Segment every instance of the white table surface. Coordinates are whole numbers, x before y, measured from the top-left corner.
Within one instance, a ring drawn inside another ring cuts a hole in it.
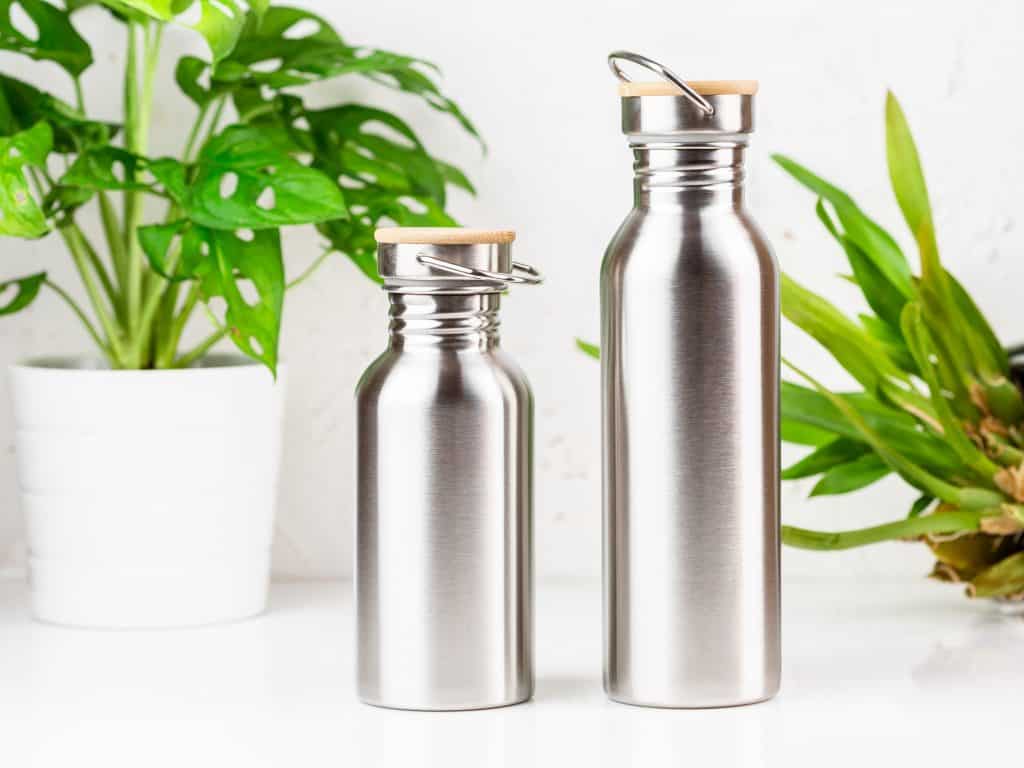
[[[965,600],[956,588],[920,580],[886,584],[787,583],[785,588],[783,693],[774,701],[746,708],[697,711],[646,710],[606,702],[600,687],[600,600],[598,585],[544,585],[538,592],[537,694],[533,703],[499,710],[443,714],[400,712],[371,708],[356,702],[353,686],[352,606],[349,585],[330,583],[277,584],[273,589],[270,611],[265,616],[231,625],[186,631],[122,632],[75,630],[33,623],[27,615],[25,587],[17,582],[0,583],[0,766],[234,768],[334,766],[474,766],[787,766],[975,766],[1020,764],[1020,718],[1024,708],[1024,620],[999,616],[993,608]]]

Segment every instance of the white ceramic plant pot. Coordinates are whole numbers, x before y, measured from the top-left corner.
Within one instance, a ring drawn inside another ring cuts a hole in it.
[[[284,374],[275,382],[266,368],[239,357],[210,358],[202,367],[165,371],[114,371],[71,359],[38,360],[11,368],[20,500],[26,520],[32,609],[38,620],[69,625],[116,628],[182,627],[238,619],[260,613],[266,605],[281,439]]]

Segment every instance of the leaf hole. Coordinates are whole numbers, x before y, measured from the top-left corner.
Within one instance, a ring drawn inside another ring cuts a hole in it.
[[[297,130],[304,131],[309,131],[311,128],[310,124],[308,120],[305,116],[300,116],[292,122],[292,127]]]
[[[263,347],[259,340],[254,337],[249,337],[248,341],[251,348],[255,354],[259,357],[263,356],[264,352]]]
[[[368,210],[367,206],[358,204],[349,207],[350,213],[358,216],[363,214],[367,212]]]
[[[397,78],[389,73],[384,72],[380,73],[373,74],[373,79],[388,87],[397,89],[400,88],[400,84]]]
[[[276,166],[267,166],[262,169],[263,174],[274,176],[277,172]]]
[[[233,196],[237,191],[239,182],[239,178],[237,174],[233,172],[228,172],[220,179],[219,192],[222,199],[227,199]]]
[[[394,144],[410,149],[414,149],[418,148],[417,143],[409,136],[392,126],[379,120],[372,120],[363,124],[361,128],[361,132],[367,135],[376,136],[384,139]]]
[[[273,73],[279,71],[283,65],[283,59],[279,57],[275,57],[250,64],[250,69],[260,73]]]
[[[214,296],[207,300],[207,305],[217,322],[222,325],[226,324],[227,302],[222,296]]]
[[[9,20],[12,27],[23,37],[34,43],[39,41],[39,28],[35,21],[27,12],[20,3],[15,3],[10,6],[9,15]]]
[[[402,196],[397,200],[404,206],[415,214],[425,214],[428,210],[427,206],[420,201],[412,197],[406,196]]]
[[[263,189],[256,202],[257,206],[263,210],[270,211],[276,207],[276,197],[274,188],[269,186]]]
[[[359,146],[355,148],[355,152],[361,156],[367,159],[376,159],[376,153],[364,146]]]
[[[17,282],[8,282],[0,286],[0,306],[5,308],[15,300],[21,291],[21,289]]]
[[[351,177],[347,175],[342,175],[338,177],[338,184],[343,188],[356,189],[360,189],[365,188],[366,184],[362,181],[356,178]]]
[[[261,298],[258,289],[251,279],[245,278],[236,279],[235,283],[240,295],[247,305],[251,307],[255,307],[260,304]]]
[[[219,0],[207,0],[209,6],[217,10],[228,19],[231,20],[235,18],[238,12],[237,8],[233,8],[228,4]]]
[[[310,153],[302,152],[304,153],[298,153],[294,156],[297,161],[303,165],[307,166],[307,167],[312,165],[314,161],[314,156]]]
[[[22,206],[26,204],[28,197],[24,191],[19,190],[15,192],[14,197],[15,201],[18,206]]]
[[[372,173],[366,172],[359,172],[359,178],[365,182],[369,184],[374,184],[378,181],[378,177]]]
[[[111,173],[115,180],[120,183],[124,183],[126,176],[126,170],[123,161],[115,161],[111,163]]]
[[[21,157],[21,153],[17,147],[11,146],[8,154],[11,159],[17,159]]]
[[[186,27],[195,27],[202,21],[202,4],[198,2],[192,2],[189,6],[183,13],[176,17],[175,22]]]
[[[255,238],[255,234],[252,229],[245,228],[234,231],[236,236],[239,240],[248,243],[253,242]]]
[[[210,252],[210,247],[207,241],[204,240],[199,243],[199,253],[205,258],[209,256]]]
[[[312,19],[306,18],[298,21],[289,27],[287,29],[283,35],[286,39],[303,39],[314,36],[320,32],[322,28],[320,23]]]

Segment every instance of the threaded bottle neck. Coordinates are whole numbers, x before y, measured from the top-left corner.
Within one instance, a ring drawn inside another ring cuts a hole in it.
[[[392,349],[491,349],[499,345],[499,324],[500,294],[494,292],[474,294],[426,294],[390,292],[389,344]]]
[[[745,140],[683,141],[666,138],[630,143],[634,156],[634,202],[637,207],[656,207],[663,204],[672,205],[710,204],[721,203],[738,206],[742,204],[743,195]]]

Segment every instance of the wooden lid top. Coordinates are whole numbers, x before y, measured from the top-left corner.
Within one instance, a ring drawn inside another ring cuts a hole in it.
[[[500,229],[490,230],[453,227],[391,227],[377,229],[375,233],[376,242],[382,244],[464,245],[487,244],[508,244],[515,240],[514,230]]]
[[[688,85],[692,87],[698,94],[705,96],[732,95],[753,95],[757,93],[759,85],[757,80],[709,80],[707,81],[687,81]],[[668,80],[645,82],[621,82],[618,87],[618,92],[621,97],[648,96],[677,96],[682,95],[682,90]]]

